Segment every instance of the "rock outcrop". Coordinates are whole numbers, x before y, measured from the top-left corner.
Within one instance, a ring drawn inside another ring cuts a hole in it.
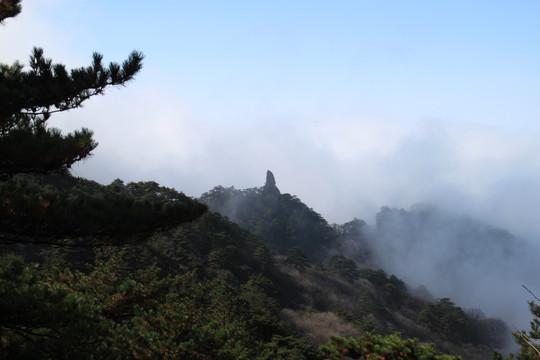
[[[270,170],[268,170],[266,176],[266,181],[262,191],[264,195],[266,195],[272,197],[279,197],[281,194],[278,188],[277,189],[275,178],[273,174]]]

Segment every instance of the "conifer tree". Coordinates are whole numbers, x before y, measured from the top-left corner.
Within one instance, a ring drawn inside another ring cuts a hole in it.
[[[0,1],[0,25],[6,19],[18,15],[21,11],[21,9],[20,0],[4,0]]]
[[[294,246],[294,247],[289,248],[287,252],[287,257],[285,261],[285,262],[295,266],[294,267],[298,270],[303,271],[307,267],[312,267],[309,263],[306,255],[302,249],[302,248],[298,246]]]
[[[330,273],[332,273],[350,282],[353,282],[360,277],[360,272],[356,263],[352,260],[340,254],[336,254],[331,257],[327,260],[326,265]]]
[[[514,338],[521,347],[518,357],[519,360],[536,360],[540,359],[540,345],[538,342],[540,339],[540,306],[533,301],[528,301],[529,308],[533,318],[530,322],[531,330],[527,331],[517,331],[513,333]],[[524,285],[523,287],[528,290],[537,301],[540,301],[540,299],[528,289]]]
[[[134,50],[122,64],[112,63],[105,67],[102,62],[103,56],[94,52],[91,66],[69,70],[62,64],[56,64],[44,56],[44,51],[40,48],[34,48],[30,58],[28,71],[19,61],[11,65],[0,63],[0,174],[4,177],[18,173],[40,173],[65,172],[76,162],[86,158],[97,145],[90,130],[84,128],[64,136],[58,129],[46,128],[51,114],[81,107],[83,102],[96,95],[103,94],[104,90],[111,86],[121,86],[132,80],[142,67],[143,54]],[[0,22],[17,15],[21,11],[20,0],[10,0],[0,2]]]
[[[74,244],[74,240],[84,246],[93,245],[99,240],[122,242],[150,234],[156,230],[173,227],[199,217],[206,210],[205,206],[172,189],[163,188],[152,182],[123,185],[120,180],[106,187],[88,180],[71,177],[68,171],[74,163],[88,157],[97,145],[93,138],[92,131],[84,128],[65,135],[60,130],[47,127],[47,122],[53,114],[81,107],[84,102],[93,96],[103,94],[106,88],[126,85],[142,68],[143,54],[134,50],[122,64],[112,63],[104,66],[102,54],[94,53],[90,66],[67,70],[65,66],[45,57],[43,49],[35,47],[31,54],[28,68],[17,61],[11,65],[0,63],[0,243],[17,243]],[[0,0],[0,23],[19,14],[21,10],[21,0]]]

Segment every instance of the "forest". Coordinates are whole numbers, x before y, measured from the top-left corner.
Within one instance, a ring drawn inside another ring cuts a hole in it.
[[[71,175],[72,165],[88,157],[98,145],[89,129],[85,128],[66,134],[48,125],[48,120],[57,113],[80,108],[84,102],[110,88],[128,85],[143,68],[144,54],[134,51],[121,63],[104,64],[102,54],[94,53],[89,66],[70,70],[46,57],[44,49],[34,48],[28,63],[0,64],[0,358],[11,359],[440,359],[540,359],[540,308],[535,294],[530,294],[531,329],[514,329],[503,320],[485,315],[482,309],[461,307],[452,297],[434,297],[427,286],[413,286],[400,277],[401,267],[390,264],[382,255],[403,251],[392,247],[393,228],[398,222],[412,244],[423,241],[422,232],[440,213],[430,208],[410,212],[381,208],[375,228],[358,218],[341,225],[331,224],[297,197],[280,191],[273,173],[268,170],[264,186],[243,190],[218,185],[197,199],[152,181],[124,183],[120,178],[107,185]],[[468,230],[460,235],[485,233],[494,239],[490,245],[508,255],[522,245],[506,232],[469,222]],[[0,23],[7,24],[22,11],[21,0],[0,0]],[[422,218],[424,226],[420,230],[412,218]]]

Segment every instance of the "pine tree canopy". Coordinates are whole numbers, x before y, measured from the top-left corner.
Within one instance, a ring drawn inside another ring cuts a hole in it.
[[[105,89],[110,86],[121,86],[132,80],[142,67],[143,54],[134,50],[121,65],[113,62],[106,66],[102,62],[103,56],[94,52],[91,66],[67,70],[64,65],[53,63],[51,59],[45,58],[42,48],[34,48],[30,58],[28,70],[19,61],[11,65],[0,63],[0,176],[8,176],[18,173],[41,173],[66,172],[74,163],[87,157],[97,145],[92,136],[92,131],[85,128],[63,136],[58,129],[47,128],[46,123],[51,114],[81,107],[84,101],[95,95],[103,94]],[[20,12],[20,0],[0,1],[0,22],[16,15]]]
[[[19,14],[21,10],[20,0],[4,0],[0,1],[0,23],[1,23],[6,19],[12,17],[13,17]]]
[[[0,244],[29,243],[89,246],[105,243],[123,243],[147,237],[155,231],[173,228],[184,222],[196,219],[206,211],[206,206],[172,189],[161,187],[154,183],[131,183],[126,186],[119,180],[107,187],[87,180],[74,178],[68,173],[72,164],[87,157],[97,145],[90,130],[84,128],[65,135],[58,129],[47,127],[47,122],[52,114],[81,107],[84,101],[96,95],[103,94],[106,87],[126,85],[142,68],[143,54],[134,50],[122,64],[112,63],[104,66],[102,54],[94,53],[90,66],[69,70],[45,57],[42,48],[34,48],[27,68],[17,61],[11,65],[0,63]],[[21,12],[20,0],[0,0],[0,22]]]
[[[62,175],[40,175],[16,174],[8,181],[0,183],[0,244],[21,243],[47,244],[71,246],[92,246],[104,244],[120,244],[144,239],[156,232],[176,227],[183,223],[197,219],[207,210],[206,206],[173,189],[160,186],[154,182],[142,182],[125,184],[119,179],[107,186],[88,180]]]

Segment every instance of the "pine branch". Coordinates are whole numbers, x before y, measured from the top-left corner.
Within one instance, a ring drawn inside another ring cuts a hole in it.
[[[22,0],[0,0],[0,25],[5,19],[17,16],[21,11],[22,7],[21,8],[20,1]]]
[[[540,299],[530,290],[524,285],[521,286],[523,287],[538,301],[540,301]]]
[[[35,47],[30,58],[30,71],[23,71],[19,63],[9,66],[2,64],[0,71],[0,93],[6,94],[0,98],[0,122],[14,115],[19,114],[43,115],[55,112],[68,110],[80,107],[83,102],[96,95],[101,95],[108,86],[123,86],[128,82],[132,80],[142,67],[143,53],[134,50],[121,66],[116,63],[110,63],[107,68],[102,65],[102,55],[94,52],[91,67],[71,69],[69,75],[63,64],[53,64],[51,59],[44,58],[42,49]]]

